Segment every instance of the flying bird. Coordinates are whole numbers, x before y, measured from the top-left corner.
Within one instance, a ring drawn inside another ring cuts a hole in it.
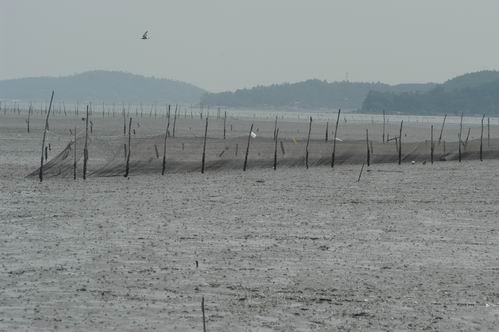
[[[144,40],[145,40],[149,39],[148,35],[148,31],[146,30],[144,34],[143,34],[141,39]]]

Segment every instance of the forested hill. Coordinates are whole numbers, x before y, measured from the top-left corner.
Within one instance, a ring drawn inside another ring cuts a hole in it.
[[[499,71],[483,71],[464,75],[457,77],[439,85],[427,92],[421,92],[417,93],[413,92],[400,93],[371,91],[364,102],[362,108],[362,112],[374,112],[378,113],[384,110],[391,113],[424,114],[445,114],[443,113],[455,114],[480,115],[484,113],[491,116],[499,116]]]
[[[55,90],[57,99],[71,102],[82,101],[135,103],[147,102],[184,103],[198,103],[201,97],[206,91],[191,84],[167,79],[160,79],[116,71],[91,71],[70,76],[60,77],[44,77],[4,80],[0,81],[0,100],[43,101],[50,97],[51,90]]]
[[[288,83],[268,86],[259,86],[249,89],[242,89],[231,92],[213,93],[204,95],[201,101],[202,104],[214,106],[241,107],[277,107],[320,108],[346,108],[357,109],[361,107],[364,100],[371,90],[378,91],[404,92],[413,91],[426,92],[436,85],[431,83],[425,84],[404,84],[392,86],[380,83],[329,82],[318,80],[309,80],[292,84]]]

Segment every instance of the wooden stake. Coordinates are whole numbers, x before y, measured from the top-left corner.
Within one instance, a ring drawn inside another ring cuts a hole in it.
[[[331,162],[331,166],[333,169],[335,162],[335,158],[336,144],[337,134],[339,122],[341,110],[341,108],[338,112],[335,129],[333,139],[333,149]]]
[[[155,151],[156,155],[156,158],[159,159],[159,152],[156,144],[154,144]]]
[[[279,130],[277,127],[275,135],[275,139],[274,156],[274,166],[273,164],[274,171],[276,170],[277,162],[277,148],[278,136]]]
[[[223,135],[224,141],[226,138],[226,125],[227,113],[225,110],[224,115],[224,122]]]
[[[203,332],[206,332],[206,328],[205,315],[204,298],[205,297],[202,297],[201,306],[202,311],[203,325]]]
[[[84,151],[83,170],[83,178],[85,181],[86,177],[87,168],[88,154],[88,129],[89,119],[88,121],[89,115],[89,108],[87,104],[86,113],[86,123],[85,136]]]
[[[448,114],[445,114],[442,125],[439,137],[438,143],[440,144],[441,142],[444,128],[447,115]]]
[[[398,164],[401,165],[402,155],[402,136],[403,120],[401,122],[399,134],[398,149]]]
[[[126,115],[124,105],[123,108],[123,112],[122,110],[123,116],[123,122],[124,120],[123,125],[124,125],[123,130],[123,135],[126,136]]]
[[[27,133],[30,133],[30,117],[32,109],[32,105],[30,104],[28,111],[27,126]]]
[[[364,162],[361,168],[357,182],[360,182],[361,177],[365,164]]]
[[[433,133],[433,125],[431,125],[431,129],[430,146],[430,159],[432,165],[434,161],[434,150]]]
[[[369,168],[370,164],[370,151],[369,142],[368,129],[366,129],[366,144],[367,148],[366,159],[367,165]]]
[[[167,120],[167,126],[166,126],[164,142],[163,151],[162,170],[162,175],[166,174],[165,173],[166,167],[166,146],[168,135],[170,123],[170,116],[169,118],[170,110],[170,105],[167,107],[169,108]]]
[[[253,124],[251,124],[250,130],[248,136],[247,146],[246,150],[244,163],[243,170],[244,171],[246,171],[247,165],[248,156],[250,143],[252,131],[253,129]]]
[[[487,130],[488,130],[487,134],[488,136],[488,146],[490,146],[490,117],[488,117],[487,126],[488,126]]]
[[[172,132],[172,136],[175,137],[176,123],[177,116],[178,104],[175,107],[174,117],[173,128]]]
[[[484,124],[485,114],[484,114],[481,121],[481,128],[480,145],[480,161],[483,161],[483,140]]]
[[[203,149],[202,160],[201,173],[204,173],[205,166],[206,144],[207,139],[208,121],[208,117],[206,117],[205,131],[204,138]]]
[[[312,117],[310,117],[309,128],[307,140],[306,149],[305,162],[307,170],[309,167],[309,149],[308,151],[309,146],[311,131],[312,121]]]
[[[47,114],[45,123],[45,127],[43,136],[42,141],[41,161],[41,164],[39,172],[39,179],[41,183],[43,180],[43,174],[44,154],[45,144],[47,129],[48,131],[49,122],[49,118],[53,100],[54,94],[54,90],[52,93],[48,111]]]
[[[130,116],[129,122],[128,135],[129,133],[128,146],[128,151],[126,161],[126,165],[124,177],[128,177],[129,173],[129,164],[131,152],[131,131],[132,119]]]
[[[76,132],[77,128],[75,126],[74,135],[74,155],[73,172],[73,176],[75,181],[77,177],[77,150],[76,152],[77,144],[77,139]]]
[[[467,136],[465,141],[464,144],[465,149],[466,147],[467,146],[470,134],[470,132],[471,128],[468,128]]]
[[[276,136],[277,126],[278,117],[276,115],[274,127],[274,132],[273,137],[275,141],[277,140]]]
[[[325,142],[328,142],[328,122],[326,122],[326,126],[325,137]]]
[[[284,146],[282,141],[280,141],[280,145],[282,154],[285,155],[285,151]]]
[[[386,125],[385,114],[385,110],[383,110],[383,125],[382,140],[383,144],[385,144],[385,125],[386,127],[385,123]]]
[[[460,163],[462,158],[461,154],[463,152],[461,151],[462,139],[462,127],[463,117],[463,113],[461,114],[460,127],[459,135],[458,150],[458,159]]]

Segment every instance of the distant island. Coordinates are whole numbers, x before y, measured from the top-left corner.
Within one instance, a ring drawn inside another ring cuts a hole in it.
[[[402,84],[393,86],[381,83],[360,83],[344,81],[340,82],[330,82],[314,79],[296,83],[288,83],[265,86],[259,86],[248,89],[240,89],[233,92],[211,93],[204,94],[200,102],[205,105],[215,106],[236,107],[248,108],[252,107],[275,108],[286,108],[290,107],[319,109],[324,108],[330,109],[335,108],[357,109],[361,107],[363,102],[371,90],[373,91],[397,93],[410,92],[425,92],[432,89],[437,85],[432,83],[422,84]]]
[[[480,115],[485,113],[491,116],[499,116],[499,71],[481,71],[460,76],[438,85],[429,91],[423,92],[406,92],[402,93],[374,91],[369,92],[362,106],[361,111],[366,112],[380,113],[384,110],[390,113],[419,114],[443,114],[445,113],[457,115],[463,113],[466,115]]]
[[[57,99],[72,102],[81,101],[85,102],[148,103],[156,102],[161,103],[193,103],[197,104],[206,91],[191,84],[167,79],[160,79],[116,71],[98,71],[86,72],[74,75],[61,77],[43,77],[0,80],[0,100],[46,101],[52,90],[56,91]]]

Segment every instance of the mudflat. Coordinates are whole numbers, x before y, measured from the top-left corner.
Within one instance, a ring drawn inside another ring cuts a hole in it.
[[[206,322],[208,330],[306,331],[311,330],[496,330],[499,318],[499,160],[424,163],[376,163],[365,169],[358,183],[360,164],[310,167],[250,168],[245,172],[234,168],[205,172],[177,172],[164,175],[132,173],[129,178],[91,176],[86,180],[52,176],[40,183],[36,177],[25,177],[37,168],[40,161],[42,119],[34,119],[31,134],[25,133],[23,118],[3,115],[0,127],[0,330],[45,330],[202,330],[201,298],[205,298]],[[54,118],[48,140],[54,157],[71,139],[68,130],[82,119]],[[94,122],[94,132],[119,136],[123,126],[118,117]],[[136,135],[161,135],[164,121],[144,120]],[[420,141],[428,136],[428,129],[409,125],[408,140]],[[288,121],[288,139],[292,133],[303,140],[308,126],[305,120],[295,126]],[[342,137],[364,139],[364,124],[352,124]],[[272,133],[274,122],[262,119],[257,134]],[[187,136],[188,126],[179,121],[179,137]],[[241,136],[247,135],[250,119],[241,124]],[[378,123],[370,132],[379,137]],[[198,119],[196,133],[202,130],[202,121]],[[213,134],[220,136],[220,120]],[[315,139],[323,136],[318,129]]]

